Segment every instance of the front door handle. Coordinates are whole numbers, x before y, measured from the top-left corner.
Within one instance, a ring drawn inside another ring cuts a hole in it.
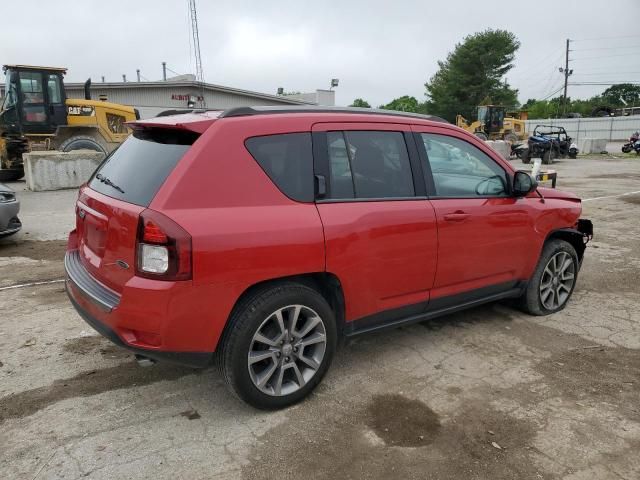
[[[460,222],[465,220],[469,218],[470,216],[471,215],[462,211],[457,211],[452,213],[446,214],[444,215],[444,219],[445,221],[456,222]]]

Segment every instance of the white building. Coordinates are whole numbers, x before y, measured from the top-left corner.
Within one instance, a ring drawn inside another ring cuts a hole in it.
[[[182,110],[193,108],[225,109],[244,106],[289,105],[321,105],[330,106],[334,105],[334,91],[318,90],[312,93],[289,95],[274,95],[195,81],[192,75],[185,75],[164,81],[138,82],[108,82],[92,83],[91,94],[94,100],[105,96],[108,101],[132,106],[139,110],[141,118],[149,118],[167,110]],[[69,98],[84,98],[84,83],[65,83],[65,90]]]

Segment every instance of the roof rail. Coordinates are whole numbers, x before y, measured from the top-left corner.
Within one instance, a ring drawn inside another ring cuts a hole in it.
[[[393,116],[416,118],[438,122],[449,123],[448,121],[440,117],[409,112],[404,112],[392,110],[352,107],[296,106],[261,106],[257,107],[238,107],[225,110],[220,114],[218,118],[225,118],[274,114],[297,113],[336,113],[359,114],[369,114]]]

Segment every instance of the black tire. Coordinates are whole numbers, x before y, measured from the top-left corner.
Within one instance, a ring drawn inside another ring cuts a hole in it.
[[[104,155],[108,154],[106,148],[98,142],[95,138],[88,136],[81,135],[77,135],[69,138],[60,144],[59,149],[60,151],[67,152],[78,150],[86,149],[95,151],[103,153]]]
[[[521,151],[518,156],[522,161],[522,163],[527,164],[529,164],[531,161],[530,151],[528,148]]]
[[[625,153],[629,153],[633,150],[632,149],[630,146],[626,146],[626,145],[622,147],[622,152]]]
[[[537,266],[520,301],[520,305],[523,310],[529,314],[539,316],[548,315],[564,309],[572,294],[578,278],[579,264],[577,253],[572,245],[564,240],[553,239],[546,242],[544,246]],[[556,308],[547,308],[543,303],[540,289],[545,269],[553,257],[560,252],[565,252],[571,258],[574,278],[573,283],[566,299]]]
[[[483,141],[486,141],[490,138],[483,132],[476,132],[473,134]]]
[[[24,176],[24,168],[19,168],[17,169],[0,169],[0,182],[5,182],[14,181],[18,180]]]
[[[542,156],[542,163],[545,164],[553,164],[554,159],[556,158],[556,154],[555,150],[552,148],[550,149],[545,151]]]
[[[514,133],[513,132],[509,132],[505,134],[504,133],[503,140],[506,141],[507,141],[513,144],[513,143],[517,143],[519,140],[518,136]]]
[[[284,408],[298,402],[308,395],[320,382],[330,366],[336,348],[337,332],[334,313],[322,295],[312,288],[294,282],[284,282],[275,285],[267,286],[249,294],[237,304],[231,315],[216,355],[217,364],[228,386],[239,398],[255,408],[269,410]],[[288,305],[302,305],[311,309],[321,318],[326,334],[326,344],[323,357],[319,366],[309,381],[302,387],[290,394],[278,396],[266,394],[256,386],[251,378],[249,371],[248,357],[254,336],[265,320],[277,310]]]

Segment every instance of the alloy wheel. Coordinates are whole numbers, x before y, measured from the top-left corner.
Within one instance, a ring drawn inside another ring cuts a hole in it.
[[[261,392],[273,396],[285,396],[293,393],[304,387],[314,376],[320,367],[324,358],[327,342],[325,326],[320,316],[311,308],[301,305],[290,305],[281,308],[268,315],[253,335],[248,354],[248,368],[252,382]]]
[[[569,253],[562,251],[552,256],[543,271],[539,289],[541,304],[548,310],[556,310],[565,304],[571,294],[575,281],[576,270],[574,261]]]

